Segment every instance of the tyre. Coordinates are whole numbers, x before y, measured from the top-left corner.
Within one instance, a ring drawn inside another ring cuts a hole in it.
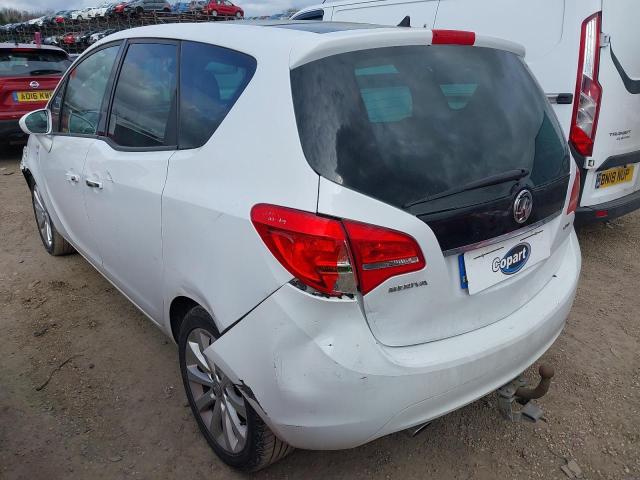
[[[41,196],[37,184],[32,187],[32,201],[34,213],[38,229],[44,248],[50,255],[55,256],[67,255],[75,252],[75,250],[71,245],[55,228]]]
[[[242,395],[240,391],[218,367],[210,362],[202,352],[219,337],[219,333],[211,317],[202,307],[196,306],[187,313],[181,325],[179,336],[179,358],[182,377],[189,404],[200,429],[210,446],[221,460],[231,467],[246,471],[257,471],[283,458],[293,450],[288,444],[277,438]]]
[[[77,16],[76,20],[79,22],[83,21],[85,19],[80,15],[78,16]]]
[[[216,10],[213,10],[209,12],[210,15],[214,17],[217,17],[218,14]]]
[[[242,19],[242,14],[239,12],[237,12],[235,16],[236,16],[237,19]]]

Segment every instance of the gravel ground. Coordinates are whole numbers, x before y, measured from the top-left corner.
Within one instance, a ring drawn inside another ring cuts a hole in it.
[[[218,461],[200,434],[188,408],[179,375],[176,347],[86,262],[78,255],[53,259],[44,252],[33,221],[29,193],[18,168],[19,148],[0,154],[0,479],[114,478],[244,478]],[[414,439],[401,432],[352,450],[331,452],[298,451],[254,477],[259,478],[444,478],[467,479],[524,478],[569,479],[563,468],[573,459],[585,478],[640,479],[640,324],[637,313],[640,306],[638,241],[640,230],[640,212],[608,224],[597,224],[580,232],[584,263],[578,297],[563,334],[542,359],[557,369],[550,393],[541,402],[546,420],[535,425],[506,423],[497,415],[495,395],[490,395],[458,411],[436,420]]]

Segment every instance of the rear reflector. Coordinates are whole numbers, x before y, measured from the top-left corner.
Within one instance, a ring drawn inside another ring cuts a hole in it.
[[[601,12],[598,12],[585,20],[582,25],[581,33],[579,57],[574,106],[569,139],[574,148],[583,156],[592,156],[602,94],[602,88],[598,81],[600,54]]]
[[[578,207],[580,194],[581,174],[579,168],[576,168],[576,174],[572,188],[568,205],[567,210],[567,215],[568,215],[576,211]]]
[[[598,218],[604,218],[608,217],[608,210],[599,210],[595,212],[595,217]]]
[[[252,222],[263,241],[275,258],[293,275],[303,283],[323,293],[333,296],[356,293],[359,289],[362,294],[366,294],[389,278],[400,274],[421,270],[426,264],[420,248],[412,237],[397,231],[358,222],[326,218],[307,212],[272,205],[258,204],[252,208],[251,215]]]
[[[432,38],[432,44],[437,45],[447,44],[456,45],[474,45],[475,41],[475,32],[452,30],[437,30],[432,30],[433,37]]]

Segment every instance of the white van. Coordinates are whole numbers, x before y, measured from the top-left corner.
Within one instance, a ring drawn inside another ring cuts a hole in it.
[[[297,13],[292,19],[345,21],[396,25],[401,24],[426,28],[464,30],[513,40],[525,46],[527,63],[538,79],[552,104],[568,138],[573,155],[582,171],[580,206],[576,218],[576,223],[612,219],[640,207],[640,75],[640,0],[538,0],[534,2],[521,0],[426,0],[414,1],[392,0],[357,1],[352,0],[327,3],[309,7]]]

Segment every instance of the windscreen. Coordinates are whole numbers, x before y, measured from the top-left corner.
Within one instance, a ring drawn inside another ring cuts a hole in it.
[[[12,77],[46,75],[62,75],[72,63],[65,52],[41,50],[4,49],[0,49],[0,77]]]
[[[439,46],[404,46],[357,51],[333,56],[306,64],[291,71],[292,91],[299,134],[306,158],[314,170],[327,179],[400,208],[419,204],[420,213],[467,207],[510,195],[515,181],[535,190],[569,175],[568,153],[561,129],[542,92],[520,57],[509,52],[487,48],[445,45]],[[523,171],[522,177],[513,181],[476,188],[478,182],[511,171]],[[476,187],[466,190],[462,187],[476,183]],[[456,195],[442,195],[459,189]]]

